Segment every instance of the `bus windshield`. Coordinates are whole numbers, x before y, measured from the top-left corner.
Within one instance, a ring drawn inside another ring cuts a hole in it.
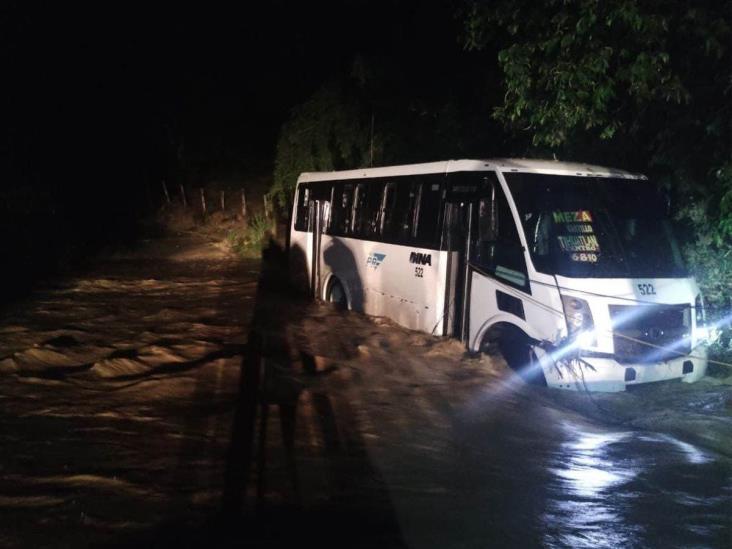
[[[679,249],[666,214],[665,201],[654,185],[644,180],[521,173],[507,173],[505,176],[517,206],[534,266],[540,272],[571,277],[599,277],[616,278],[653,277],[687,277]]]

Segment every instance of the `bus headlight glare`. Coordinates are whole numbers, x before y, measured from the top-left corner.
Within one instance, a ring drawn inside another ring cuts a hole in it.
[[[574,312],[567,314],[567,321],[573,329],[580,330],[583,326],[585,321],[582,312]]]
[[[577,334],[576,341],[579,348],[585,349],[593,347],[596,345],[596,335],[594,331],[584,331]]]
[[[720,330],[713,326],[698,326],[696,331],[697,335],[697,342],[702,343],[708,344],[710,345],[714,343],[720,338],[721,334]]]
[[[594,346],[596,343],[596,337],[594,329],[594,321],[587,301],[582,299],[570,296],[563,296],[561,297],[565,315],[569,337],[577,342],[580,347],[585,348]]]

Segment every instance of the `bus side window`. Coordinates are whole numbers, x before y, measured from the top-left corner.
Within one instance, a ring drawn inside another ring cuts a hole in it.
[[[330,226],[331,235],[343,236],[348,234],[349,225],[351,218],[351,203],[353,191],[353,184],[335,183],[333,187],[333,199]]]
[[[368,216],[367,208],[368,188],[363,182],[356,185],[353,198],[353,206],[351,216],[350,229],[350,233],[354,235],[360,236],[364,235]]]
[[[437,246],[440,227],[440,218],[442,198],[442,184],[432,178],[427,178],[427,181],[423,182],[420,197],[418,216],[415,236],[418,245],[429,246]]]
[[[399,222],[398,239],[400,243],[407,244],[413,241],[416,231],[416,219],[419,209],[419,201],[421,189],[420,183],[411,178],[407,178],[401,183],[399,190],[401,206],[398,210],[399,216]]]
[[[367,185],[359,185],[364,187],[361,205],[358,216],[357,222],[358,228],[356,234],[364,238],[373,239],[379,235],[379,224],[380,211],[382,200],[382,194],[384,183],[379,180],[373,180]]]
[[[527,274],[523,250],[515,223],[507,200],[497,183],[494,183],[489,191],[489,196],[479,199],[477,206],[477,237],[474,241],[474,247],[473,260],[477,266],[491,273],[504,282],[521,289],[527,289]]]
[[[336,193],[336,185],[331,185],[329,189],[328,203],[327,208],[325,215],[323,231],[326,234],[333,234],[332,217],[332,213],[335,205],[334,200]]]
[[[300,231],[308,231],[308,224],[310,192],[309,186],[301,184],[298,189],[295,225],[295,230]]]
[[[382,195],[384,190],[384,182],[377,180],[368,185],[368,196],[366,200],[366,211],[364,212],[365,220],[365,226],[363,230],[363,236],[370,238],[378,237],[380,233],[379,228],[379,219],[381,212]]]
[[[381,202],[377,221],[378,225],[378,234],[380,234],[383,240],[389,240],[395,237],[395,222],[397,218],[397,188],[395,182],[387,182],[384,187],[381,198]]]
[[[382,211],[379,223],[380,236],[382,241],[404,244],[408,241],[411,229],[411,223],[407,221],[410,217],[410,196],[412,184],[409,178],[400,177],[386,184],[382,196]]]

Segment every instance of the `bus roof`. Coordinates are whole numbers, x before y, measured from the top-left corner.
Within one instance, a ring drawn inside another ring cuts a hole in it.
[[[453,160],[435,162],[338,171],[322,172],[304,172],[298,177],[298,182],[309,182],[348,179],[355,179],[422,174],[449,173],[471,171],[491,171],[495,170],[507,172],[539,173],[575,176],[614,177],[632,179],[647,179],[644,175],[633,173],[618,169],[586,164],[534,159],[509,158],[503,159],[473,160],[469,159]]]

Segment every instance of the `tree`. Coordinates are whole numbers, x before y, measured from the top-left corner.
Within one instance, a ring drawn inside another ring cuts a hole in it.
[[[307,171],[325,171],[366,166],[370,159],[371,148],[370,113],[361,93],[349,80],[332,80],[324,85],[302,104],[293,109],[291,117],[283,126],[277,143],[274,174],[274,182],[271,193],[282,207],[291,201],[298,174]],[[378,158],[378,145],[375,152]]]
[[[467,49],[495,49],[503,72],[504,100],[492,113],[506,128],[525,139],[525,150],[533,154],[553,152],[578,159],[614,163],[648,173],[674,191],[680,218],[691,228],[686,237],[687,256],[711,303],[720,304],[732,287],[732,62],[730,52],[732,2],[709,0],[690,2],[679,0],[501,0],[486,2],[468,0],[460,12],[464,26],[463,43]]]
[[[437,79],[413,58],[419,51],[389,57],[367,57],[356,54],[348,73],[331,79],[300,105],[294,108],[288,121],[282,126],[276,149],[274,183],[271,192],[283,207],[290,201],[298,175],[305,171],[324,171],[424,161],[469,155],[482,155],[497,132],[483,132],[481,126],[492,123],[478,91],[484,77],[464,68],[457,62],[448,64]],[[466,56],[464,52],[456,48],[457,56]]]

